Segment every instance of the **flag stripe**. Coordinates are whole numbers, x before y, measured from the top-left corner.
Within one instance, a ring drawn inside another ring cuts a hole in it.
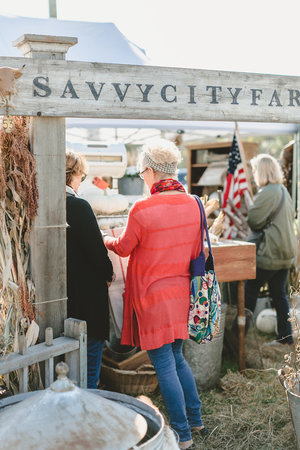
[[[230,198],[236,209],[241,209],[241,199],[244,193],[244,192],[248,190],[248,183],[246,177],[245,171],[242,162],[240,152],[237,140],[235,133],[234,135],[231,148],[230,148],[227,174],[224,186],[223,197],[223,209],[226,207]],[[227,217],[225,222],[227,226],[225,231],[224,236],[230,239],[233,234],[234,225],[228,217]]]

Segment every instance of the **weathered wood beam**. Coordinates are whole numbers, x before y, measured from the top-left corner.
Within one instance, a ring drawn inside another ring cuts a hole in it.
[[[13,113],[17,115],[109,118],[132,119],[153,119],[243,121],[300,123],[300,77],[262,74],[161,67],[111,64],[105,64],[93,62],[78,62],[46,59],[46,51],[40,54],[44,60],[0,57],[0,66],[20,67],[26,62],[22,75],[16,82],[18,94],[13,97],[14,108]],[[6,113],[2,107],[0,114]]]
[[[0,358],[0,375],[16,370],[18,370],[36,363],[64,354],[78,350],[80,344],[78,340],[72,338],[66,337],[59,337],[54,340],[52,346],[48,346],[44,343],[39,344],[29,347],[25,355],[21,355],[17,353],[12,353],[4,358]]]

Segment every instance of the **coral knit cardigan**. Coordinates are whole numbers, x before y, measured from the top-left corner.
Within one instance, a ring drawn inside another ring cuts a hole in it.
[[[119,238],[106,237],[105,244],[108,248],[123,257],[130,255],[128,262],[127,276],[125,285],[123,323],[121,344],[138,346],[146,350],[158,348],[177,339],[188,339],[187,325],[189,309],[190,261],[199,255],[201,245],[200,214],[198,204],[193,197],[185,193],[167,194],[156,193],[148,198],[137,201],[133,206],[130,211],[126,228]]]

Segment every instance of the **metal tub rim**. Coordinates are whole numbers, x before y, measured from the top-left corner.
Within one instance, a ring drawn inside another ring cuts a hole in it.
[[[149,429],[153,435],[146,441],[141,443],[137,443],[134,448],[144,450],[161,450],[163,446],[164,434],[164,419],[160,412],[138,399],[125,394],[110,391],[94,389],[86,389],[92,393],[101,396],[109,400],[117,402],[141,414],[146,419]],[[17,394],[0,400],[0,418],[1,416],[1,410],[14,405],[36,394],[41,391],[27,392],[29,393]]]

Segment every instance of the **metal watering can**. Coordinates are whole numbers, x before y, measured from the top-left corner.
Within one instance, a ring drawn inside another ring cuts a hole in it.
[[[296,436],[297,448],[300,450],[300,379],[298,382],[298,387],[294,388],[296,392],[292,392],[289,388],[287,383],[284,379],[281,368],[278,372],[279,379],[286,392],[294,429]]]

